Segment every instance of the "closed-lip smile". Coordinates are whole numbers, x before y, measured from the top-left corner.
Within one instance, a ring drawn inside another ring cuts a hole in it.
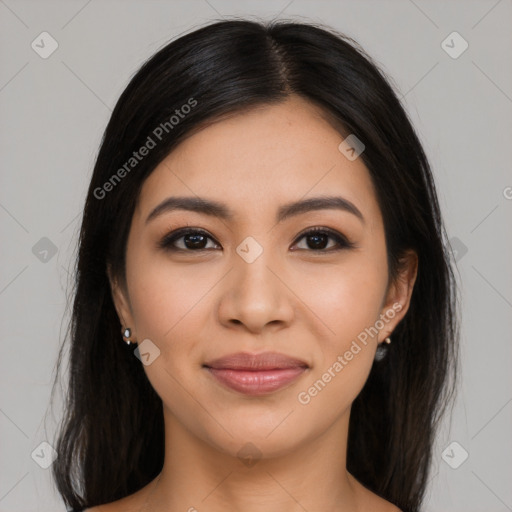
[[[309,366],[305,361],[276,352],[266,352],[258,354],[252,354],[244,352],[239,352],[209,361],[203,365],[216,380],[232,390],[248,395],[264,395],[282,389],[290,384],[307,370]]]

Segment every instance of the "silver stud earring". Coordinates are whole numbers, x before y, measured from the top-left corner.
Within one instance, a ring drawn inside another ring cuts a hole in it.
[[[391,341],[390,337],[387,337],[384,341],[386,342],[384,343],[390,344],[391,342]]]
[[[132,343],[130,339],[131,333],[131,329],[128,327],[126,327],[126,328],[122,330],[123,336],[123,337],[127,339],[125,341],[127,345],[130,345]]]

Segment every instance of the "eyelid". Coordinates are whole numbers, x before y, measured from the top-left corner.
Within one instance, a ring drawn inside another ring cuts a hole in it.
[[[187,250],[171,246],[173,241],[174,242],[178,239],[190,233],[202,235],[214,241],[216,245],[220,245],[214,237],[204,229],[191,226],[188,225],[181,228],[176,229],[168,233],[157,243],[158,247],[164,250],[171,251],[179,251],[192,253],[193,252],[200,252],[208,249],[191,250]]]
[[[357,244],[349,240],[346,236],[334,229],[321,226],[314,226],[305,229],[295,237],[293,245],[297,244],[301,239],[312,233],[316,233],[325,234],[329,237],[337,242],[338,247],[325,250],[323,249],[314,250],[300,249],[302,251],[317,253],[328,253],[345,249],[358,248]],[[212,249],[202,249],[190,250],[173,247],[172,243],[190,233],[202,235],[212,240],[215,244],[220,246],[220,244],[210,233],[203,229],[189,225],[179,228],[168,233],[157,243],[158,248],[169,251],[196,253]]]
[[[319,226],[315,226],[307,228],[300,233],[295,239],[294,244],[295,244],[307,235],[311,233],[316,233],[325,234],[336,241],[339,245],[338,248],[323,250],[310,250],[306,252],[321,253],[329,253],[333,251],[341,250],[346,249],[357,248],[358,246],[344,235],[336,230],[327,227]]]

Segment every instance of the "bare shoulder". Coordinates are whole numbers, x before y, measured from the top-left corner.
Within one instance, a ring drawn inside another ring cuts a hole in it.
[[[373,493],[372,492],[372,496],[368,498],[367,504],[365,503],[364,509],[371,510],[377,512],[403,512],[395,505],[381,497]]]
[[[125,498],[117,501],[106,504],[101,505],[86,509],[82,512],[119,512],[123,511],[130,512],[137,512],[139,509],[135,505],[125,502]]]
[[[403,512],[403,511],[393,504],[389,502],[386,501],[386,502],[389,506],[389,508],[384,510],[387,512]]]
[[[82,512],[138,512],[143,505],[141,502],[137,505],[127,503],[124,499],[107,504],[86,509]],[[364,510],[372,510],[372,512],[403,512],[398,507],[374,494],[374,497],[370,497],[365,503]]]
[[[108,503],[85,509],[83,512],[139,512],[144,506],[148,497],[157,481],[157,477],[145,486],[134,493],[121,499]]]
[[[144,505],[148,494],[148,490],[151,484],[148,485],[135,493],[121,499],[108,503],[85,509],[83,512],[139,512]]]
[[[82,512],[139,512],[142,505],[138,506],[125,504],[123,503],[124,499],[111,503],[86,509]],[[369,499],[364,506],[364,510],[372,510],[372,512],[401,512],[403,511],[391,503],[375,495],[374,495],[376,499]],[[129,508],[125,508],[129,505]]]
[[[120,508],[117,504],[119,502],[111,502],[113,503],[105,504],[86,509],[82,512],[117,512],[121,509]]]
[[[373,512],[403,512],[397,506],[371,491],[349,473],[349,480],[358,497],[362,510],[370,510]]]
[[[120,511],[129,512],[138,512],[142,504],[138,506],[132,502],[126,501],[126,498],[113,502],[85,509],[83,512],[122,512]]]

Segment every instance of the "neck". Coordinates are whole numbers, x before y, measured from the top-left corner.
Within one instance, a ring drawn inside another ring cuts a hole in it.
[[[164,415],[166,435],[166,451],[163,469],[149,493],[144,510],[155,512],[181,510],[191,512],[206,510],[210,512],[225,512],[241,510],[245,512],[301,512],[305,510],[356,511],[356,482],[346,470],[346,447],[348,432],[349,411],[327,431],[284,448],[279,435],[256,436],[248,442],[230,439],[221,447],[216,447],[212,441],[206,442],[193,434],[164,407]],[[274,437],[275,445],[270,441]]]

